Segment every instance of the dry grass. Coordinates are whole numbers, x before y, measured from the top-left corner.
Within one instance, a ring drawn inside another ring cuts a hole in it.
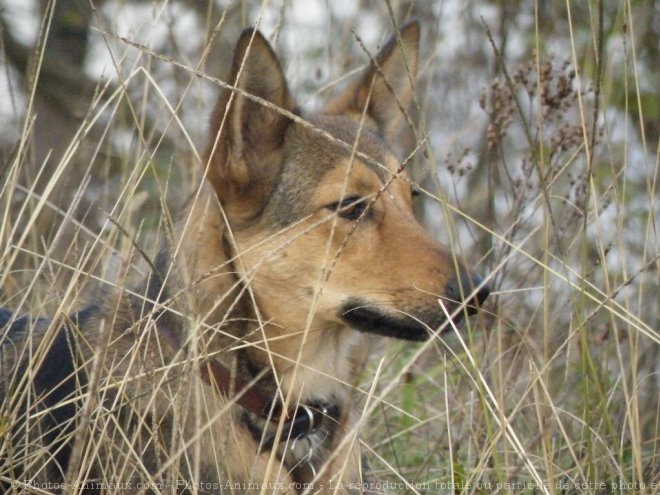
[[[475,29],[496,72],[476,74],[487,82],[481,96],[457,87],[458,102],[449,100],[437,86],[451,81],[451,70],[439,69],[437,32],[428,34],[416,112],[423,123],[417,167],[424,203],[420,211],[430,229],[487,275],[494,292],[485,310],[460,330],[422,345],[390,342],[376,353],[358,388],[367,401],[361,445],[385,492],[404,493],[654,493],[660,491],[659,447],[660,240],[658,232],[658,133],[648,125],[657,116],[657,88],[646,87],[658,71],[644,64],[640,54],[640,16],[633,1],[625,0],[605,33],[599,3],[578,19],[569,1],[562,8],[567,51],[552,57],[544,47],[551,35],[541,29],[540,12],[533,10],[533,26],[524,31],[533,46],[514,62],[490,31],[490,21]],[[74,135],[57,158],[33,164],[33,91],[12,100],[25,109],[14,122],[21,135],[4,155],[0,189],[0,306],[37,317],[69,314],[102,287],[109,292],[132,288],[149,271],[144,257],[154,258],[183,201],[200,178],[199,149],[214,88],[201,76],[205,64],[188,61],[196,46],[173,48],[171,55],[116,37],[109,22],[98,32],[113,53],[118,73],[112,84],[102,84]],[[473,123],[443,121],[442,104],[451,107],[461,104],[477,109],[483,117]],[[11,462],[21,461],[21,454],[0,443],[0,481],[13,481]],[[10,397],[0,407],[0,439],[11,421]],[[106,419],[92,409],[85,421],[92,430],[103,431]],[[86,443],[81,470],[103,441],[102,435]],[[315,54],[292,53],[291,67],[300,67]],[[314,85],[308,76],[292,75],[304,92]],[[166,8],[158,25],[174,26]],[[55,493],[20,486],[15,493]],[[108,466],[108,480],[116,479],[120,466]],[[339,75],[343,60],[335,59],[330,74]],[[350,50],[359,57],[359,44],[353,39]],[[384,4],[378,14],[387,21],[389,13]],[[442,137],[454,125],[450,144]],[[286,17],[276,27],[286,34]],[[336,40],[333,51],[349,46]],[[337,81],[323,75],[330,88]],[[576,33],[590,41],[576,42]],[[455,67],[462,74],[470,67]]]

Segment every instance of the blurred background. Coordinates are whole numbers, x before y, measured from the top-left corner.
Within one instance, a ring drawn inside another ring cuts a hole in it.
[[[172,219],[199,182],[208,116],[227,70],[236,38],[245,27],[257,25],[278,51],[293,92],[304,110],[314,110],[361,68],[399,25],[414,17],[422,24],[421,61],[413,112],[420,133],[412,172],[422,191],[417,210],[428,230],[462,254],[479,273],[487,275],[494,292],[485,311],[467,326],[463,342],[453,336],[420,349],[413,344],[396,344],[380,350],[374,359],[383,385],[395,381],[366,427],[364,449],[379,477],[409,483],[453,482],[447,493],[491,493],[498,487],[513,493],[655,493],[651,483],[660,483],[660,296],[659,170],[660,102],[660,4],[652,0],[531,1],[277,0],[266,1],[4,0],[0,3],[0,305],[42,316],[77,306],[95,284],[121,288],[141,279],[147,270],[134,246],[154,257]],[[364,386],[368,391],[374,378],[368,371]],[[409,486],[399,493],[418,493],[422,489]]]

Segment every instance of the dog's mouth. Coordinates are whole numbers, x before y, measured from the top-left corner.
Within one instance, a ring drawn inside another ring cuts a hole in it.
[[[440,308],[433,315],[427,310],[418,315],[411,312],[412,317],[405,314],[395,315],[386,313],[377,306],[358,299],[350,299],[342,307],[339,314],[343,321],[356,330],[410,341],[424,341],[429,339],[434,331],[440,330],[441,334],[451,329],[451,325]],[[465,313],[469,315],[478,312],[476,307],[468,305],[464,310],[456,313],[452,319],[453,324],[457,324],[462,320]]]

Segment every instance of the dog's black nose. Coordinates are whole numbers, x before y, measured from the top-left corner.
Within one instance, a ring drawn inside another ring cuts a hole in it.
[[[461,270],[460,276],[456,278],[448,284],[446,291],[447,297],[452,301],[459,304],[463,302],[468,296],[473,295],[470,299],[465,302],[468,314],[475,314],[490,294],[491,290],[489,286],[485,284],[482,278],[476,275]]]

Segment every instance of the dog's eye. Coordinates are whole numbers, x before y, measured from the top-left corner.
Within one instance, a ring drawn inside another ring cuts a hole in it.
[[[326,208],[337,212],[338,216],[344,219],[354,221],[361,217],[368,205],[364,197],[352,196],[326,206]]]
[[[411,191],[411,197],[414,199],[420,196],[421,195],[421,191],[416,187],[413,187]]]

